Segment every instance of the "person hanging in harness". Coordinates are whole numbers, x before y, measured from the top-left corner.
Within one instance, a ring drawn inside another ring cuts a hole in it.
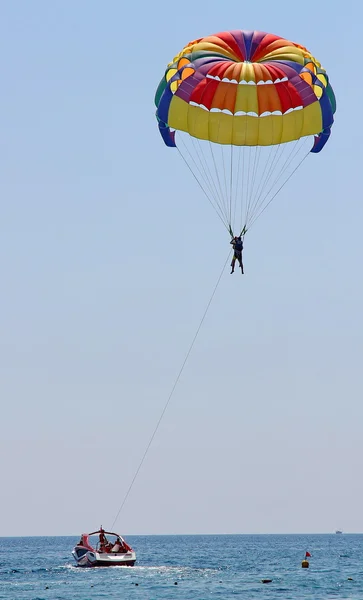
[[[234,269],[236,260],[238,260],[239,265],[241,269],[241,273],[244,274],[243,264],[242,259],[243,244],[242,237],[240,236],[234,236],[231,241],[230,244],[232,244],[234,252],[231,264],[231,274],[234,273]]]

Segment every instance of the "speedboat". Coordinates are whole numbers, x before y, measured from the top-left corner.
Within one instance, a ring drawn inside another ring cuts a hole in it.
[[[74,548],[72,554],[77,562],[77,566],[84,567],[124,566],[133,566],[136,561],[136,554],[121,536],[115,533],[106,531],[101,527],[98,531],[82,534],[80,540]],[[90,540],[91,536],[98,536],[98,539]]]

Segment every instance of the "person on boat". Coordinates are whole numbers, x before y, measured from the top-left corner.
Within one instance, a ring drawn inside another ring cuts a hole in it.
[[[99,541],[100,545],[105,545],[106,541],[107,541],[104,533],[104,530],[101,529],[99,535]]]
[[[111,552],[122,553],[126,553],[127,551],[125,546],[123,542],[118,535],[117,538],[116,542],[112,548]]]
[[[234,236],[229,244],[233,244],[232,245],[234,252],[231,264],[231,274],[234,273],[235,263],[237,259],[241,269],[241,273],[244,274],[243,264],[242,259],[243,244],[242,237],[240,236]]]
[[[105,536],[104,530],[100,530],[99,539],[99,550],[101,553],[104,552],[108,552],[111,550],[112,546]]]
[[[111,550],[111,552],[115,553],[119,553],[120,551],[121,545],[118,539],[117,539],[114,545]]]

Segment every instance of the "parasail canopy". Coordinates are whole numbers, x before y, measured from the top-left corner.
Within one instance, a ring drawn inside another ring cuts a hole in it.
[[[159,129],[165,144],[170,147],[176,147],[229,232],[244,233],[260,215],[310,152],[318,154],[329,138],[336,106],[335,99],[326,71],[305,47],[275,35],[263,32],[238,30],[220,33],[191,41],[168,65],[155,95],[156,113]]]

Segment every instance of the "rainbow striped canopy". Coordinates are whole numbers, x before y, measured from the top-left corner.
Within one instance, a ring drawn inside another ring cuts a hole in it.
[[[168,65],[155,95],[156,115],[160,132],[167,146],[181,148],[174,132],[186,132],[195,142],[199,140],[212,142],[211,153],[214,145],[230,146],[231,166],[236,159],[232,148],[278,146],[314,136],[314,140],[310,142],[309,152],[319,153],[329,138],[336,108],[335,97],[326,72],[318,61],[304,46],[266,32],[237,30],[224,32],[197,39],[187,44]],[[221,217],[231,231],[231,201],[221,199],[221,203],[224,213]],[[210,198],[219,195],[217,180],[214,184],[206,180],[203,184],[205,193]],[[245,199],[252,202],[255,208],[261,205],[261,195],[256,192],[260,200]],[[191,169],[201,157],[198,149]],[[226,189],[226,194],[232,198],[234,191]],[[198,169],[199,173],[206,168],[202,165]],[[244,226],[251,215],[246,215]],[[253,196],[253,189],[246,193]],[[192,155],[188,149],[187,159]]]
[[[197,138],[223,144],[246,145],[272,145],[295,140],[307,135],[316,134],[314,150],[319,152],[329,136],[335,110],[335,99],[326,72],[308,50],[302,46],[275,35],[257,31],[250,32],[237,30],[219,33],[190,42],[169,64],[157,91],[155,99],[160,130],[166,143],[173,145],[175,140],[169,134],[170,128],[184,131]]]

